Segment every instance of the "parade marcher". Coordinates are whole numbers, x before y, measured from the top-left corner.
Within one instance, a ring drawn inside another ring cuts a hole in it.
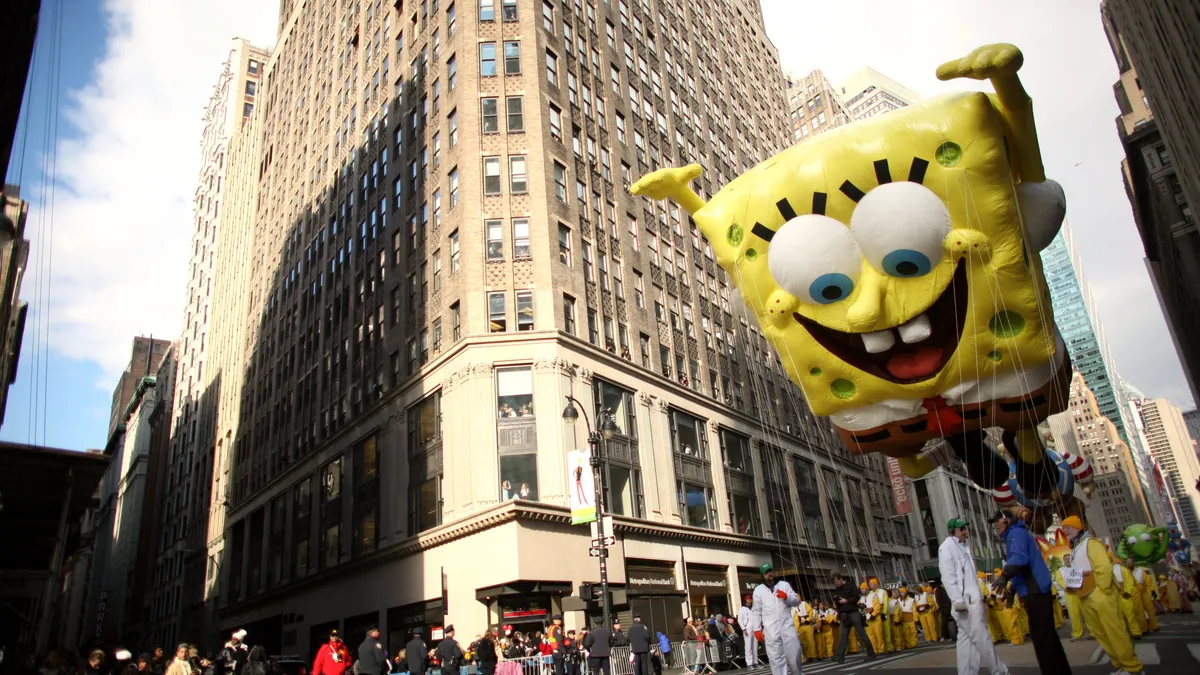
[[[946,524],[949,535],[939,548],[938,563],[942,581],[940,588],[947,596],[947,613],[952,612],[956,625],[956,643],[958,675],[976,675],[983,667],[993,675],[1006,675],[1009,669],[998,657],[987,628],[987,607],[978,584],[978,572],[973,554],[968,544],[968,523],[960,518],[953,518]]]
[[[1071,636],[1070,641],[1074,642],[1086,639],[1085,630],[1085,622],[1081,602],[1077,595],[1067,591],[1062,574],[1062,568],[1054,571],[1054,582],[1064,589],[1067,617],[1071,625]],[[1063,566],[1069,568],[1071,564],[1071,555],[1067,553],[1063,555]]]
[[[884,618],[886,611],[886,595],[881,596],[882,591],[876,578],[872,577],[868,582],[868,587],[864,602],[866,631],[872,647],[877,654],[885,652],[885,641],[883,636]]]
[[[378,626],[371,626],[366,632],[365,638],[358,649],[358,675],[384,675],[388,669],[386,656],[380,640],[380,631]]]
[[[907,586],[901,586],[899,601],[901,630],[905,649],[914,649],[917,645],[916,620],[916,599],[909,592]]]
[[[1023,521],[1011,522],[1005,513],[1001,512],[990,520],[996,536],[1004,538],[1007,555],[1006,564],[994,586],[1002,589],[1011,583],[1015,598],[1019,597],[1029,614],[1030,632],[1036,657],[1042,672],[1057,675],[1070,675],[1070,666],[1058,636],[1053,626],[1052,599],[1050,593],[1051,577],[1037,541],[1026,528]]]
[[[328,642],[321,645],[316,655],[311,673],[313,675],[342,675],[350,666],[352,661],[347,647],[342,641],[338,630],[334,629],[330,632]]]
[[[801,648],[791,615],[791,608],[799,605],[800,599],[787,581],[776,578],[772,564],[765,563],[759,567],[763,579],[753,592],[753,611],[761,628],[756,637],[764,646],[773,675],[801,675]]]
[[[986,572],[981,571],[977,573],[977,583],[986,606],[986,618],[989,635],[994,645],[999,643],[1003,636],[1003,634],[996,608],[995,595],[992,590],[988,581]]]
[[[442,666],[443,675],[457,675],[462,664],[464,655],[460,645],[455,638],[455,630],[453,624],[445,627],[443,632],[444,636],[436,648],[435,655]]]
[[[822,601],[819,606],[820,623],[817,642],[819,659],[832,658],[835,641],[834,632],[835,628],[837,612]]]
[[[494,675],[498,661],[497,649],[493,632],[489,628],[474,645],[475,658],[478,663],[478,667],[481,675]]]
[[[1070,516],[1062,521],[1061,528],[1072,547],[1071,576],[1064,571],[1068,592],[1075,593],[1080,599],[1087,624],[1092,634],[1104,649],[1113,665],[1118,668],[1114,675],[1142,672],[1143,667],[1134,650],[1132,642],[1120,615],[1112,569],[1104,543],[1091,537],[1078,516]]]
[[[592,675],[598,675],[602,672],[606,675],[611,675],[611,667],[610,663],[612,644],[612,633],[610,627],[603,625],[602,621],[597,620],[597,626],[583,639],[583,646],[588,654],[588,672]]]
[[[800,603],[791,609],[796,631],[800,641],[804,660],[808,661],[817,658],[814,627],[817,622],[815,611],[811,604],[805,601],[801,594],[797,593]]]
[[[758,642],[756,636],[762,627],[752,608],[753,601],[751,596],[747,595],[743,600],[743,605],[739,609],[737,619],[738,625],[742,632],[744,640],[745,664],[747,668],[754,668],[758,662]]]
[[[902,621],[902,617],[899,588],[890,590],[887,606],[887,617],[888,619],[887,628],[891,636],[891,649],[895,652],[899,652],[905,650],[905,639],[903,634]]]
[[[1137,586],[1142,606],[1142,613],[1150,631],[1156,632],[1160,630],[1155,610],[1152,589],[1154,576],[1151,571],[1143,566],[1135,566],[1133,574]]]
[[[635,614],[627,638],[633,660],[633,675],[650,675],[652,667],[649,656],[654,639],[639,614]]]
[[[1118,560],[1113,568],[1114,584],[1114,591],[1118,594],[1122,618],[1130,635],[1135,639],[1140,639],[1147,628],[1144,616],[1141,610],[1141,601],[1133,574],[1133,558],[1127,558],[1123,561]]]
[[[239,629],[232,633],[231,638],[218,653],[217,662],[217,669],[218,675],[239,675],[248,657],[248,647],[243,643],[248,631],[244,629]],[[161,652],[160,648],[156,653],[156,658]],[[314,675],[320,675],[314,671]]]
[[[935,599],[929,585],[924,585],[916,600],[919,620],[926,642],[934,642],[938,641],[938,632],[934,615]]]
[[[413,629],[412,633],[413,637],[407,644],[405,649],[406,653],[408,671],[410,675],[424,675],[428,666],[429,660],[429,650],[423,639],[423,629],[418,627]],[[313,675],[320,675],[314,672]]]
[[[1164,574],[1159,574],[1159,593],[1160,599],[1171,613],[1179,613],[1182,607],[1182,603],[1180,595],[1180,587],[1177,581]]]
[[[839,664],[844,663],[846,650],[850,632],[855,632],[860,640],[866,647],[868,661],[873,660],[877,657],[866,633],[863,616],[859,611],[858,604],[861,597],[859,590],[847,583],[846,579],[840,574],[833,574],[835,587],[833,594],[838,612],[838,616],[841,626],[841,633],[836,653],[836,659]]]

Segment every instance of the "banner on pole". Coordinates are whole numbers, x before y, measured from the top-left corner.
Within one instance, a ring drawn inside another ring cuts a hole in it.
[[[583,524],[592,522],[596,520],[595,490],[594,474],[591,466],[589,450],[576,450],[568,452],[568,458],[569,484],[572,524]]]
[[[887,461],[889,477],[892,487],[895,504],[895,513],[899,515],[906,515],[912,513],[912,504],[907,483],[901,467],[896,459],[888,457]]]

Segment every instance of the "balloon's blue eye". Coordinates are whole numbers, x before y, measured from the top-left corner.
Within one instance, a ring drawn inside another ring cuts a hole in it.
[[[907,249],[898,249],[886,255],[882,260],[883,271],[893,277],[916,277],[925,275],[931,270],[932,264],[930,260],[925,254],[918,251]]]
[[[826,273],[815,279],[809,288],[810,297],[819,304],[830,304],[846,298],[850,295],[853,289],[853,282],[849,276],[839,273]]]

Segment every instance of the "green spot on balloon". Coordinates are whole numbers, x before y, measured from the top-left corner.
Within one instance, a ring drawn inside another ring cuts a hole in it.
[[[945,167],[952,167],[959,163],[962,157],[962,149],[958,144],[948,141],[941,144],[937,149],[935,153],[935,157],[939,164]]]
[[[745,254],[746,260],[753,261],[757,259],[758,253],[756,249],[751,248],[746,250]]]
[[[1002,357],[999,351],[992,350],[994,351],[989,352],[987,356],[991,360],[995,362],[1001,361]]]
[[[1015,337],[1025,330],[1026,321],[1019,313],[1008,310],[1004,310],[994,315],[989,322],[989,330],[998,337],[1005,338],[1010,338]]]
[[[814,367],[810,369],[810,375],[816,377],[816,376],[820,376],[822,374],[822,370],[818,367]]]
[[[833,381],[831,388],[832,393],[839,399],[850,399],[856,395],[856,387],[854,383],[846,379],[840,378]]]
[[[735,222],[729,226],[727,233],[727,239],[730,244],[735,247],[740,245],[744,236],[744,231],[741,225]]]

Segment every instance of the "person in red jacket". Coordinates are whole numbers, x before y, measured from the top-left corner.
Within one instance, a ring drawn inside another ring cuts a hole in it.
[[[333,629],[330,634],[329,641],[319,648],[312,670],[312,675],[343,675],[350,670],[351,660],[349,651],[342,641],[338,629]]]

